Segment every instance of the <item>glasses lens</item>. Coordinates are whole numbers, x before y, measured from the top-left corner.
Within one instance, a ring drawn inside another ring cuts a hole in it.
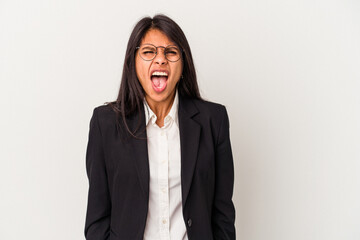
[[[145,60],[148,61],[150,61],[154,59],[157,53],[157,49],[155,46],[148,44],[150,45],[144,44],[146,45],[141,46],[139,50],[140,57]],[[166,57],[166,59],[172,62],[178,61],[180,59],[181,55],[181,53],[179,49],[175,46],[168,46],[164,49],[164,53]]]
[[[170,61],[175,61],[179,60],[181,56],[180,51],[176,46],[169,46],[165,48],[165,52],[166,58]]]
[[[151,60],[155,57],[156,53],[156,48],[153,46],[149,45],[145,45],[143,46],[139,49],[139,53],[142,59],[143,58],[145,60]]]

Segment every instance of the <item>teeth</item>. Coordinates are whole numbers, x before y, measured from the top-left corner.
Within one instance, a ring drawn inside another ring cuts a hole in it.
[[[157,71],[153,73],[152,76],[167,76],[169,75],[165,72],[157,72]]]

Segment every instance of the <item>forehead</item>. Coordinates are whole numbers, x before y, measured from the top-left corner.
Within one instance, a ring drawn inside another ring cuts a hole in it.
[[[160,46],[177,45],[172,41],[161,31],[157,29],[151,29],[145,34],[141,42],[141,44],[152,44],[156,46]]]

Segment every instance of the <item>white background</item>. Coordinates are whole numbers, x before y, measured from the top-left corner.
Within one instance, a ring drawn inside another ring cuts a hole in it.
[[[206,99],[224,104],[228,109],[236,176],[234,199],[237,212],[236,216],[237,240],[360,240],[360,32],[360,3],[356,0],[290,0],[190,1],[154,1],[0,0],[0,102],[1,106],[0,143],[0,239],[69,240],[83,239],[88,184],[85,169],[85,155],[90,117],[94,107],[115,99],[119,87],[126,44],[134,24],[143,16],[164,13],[173,18],[184,30],[193,52],[202,95]]]

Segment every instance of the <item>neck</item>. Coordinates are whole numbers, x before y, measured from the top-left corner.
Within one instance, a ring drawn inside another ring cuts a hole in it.
[[[174,90],[172,94],[166,99],[163,101],[159,102],[153,101],[147,96],[145,97],[147,102],[147,103],[152,111],[153,111],[157,118],[156,124],[160,127],[164,126],[164,119],[168,114],[169,113],[175,98],[176,90]]]

